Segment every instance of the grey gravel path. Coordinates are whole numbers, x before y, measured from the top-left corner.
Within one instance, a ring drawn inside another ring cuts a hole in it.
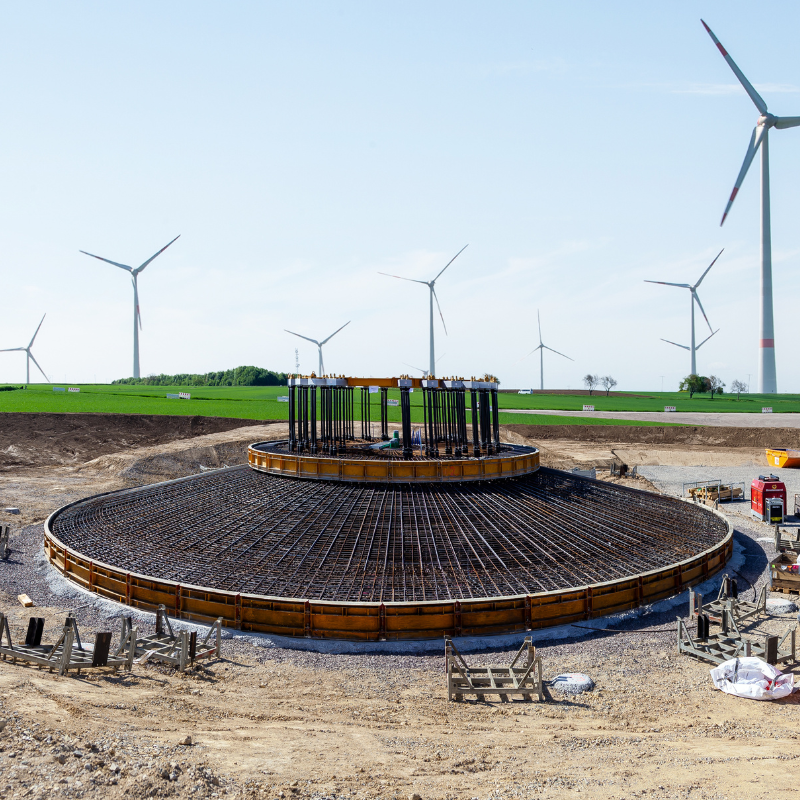
[[[794,493],[800,494],[800,470],[787,468],[772,468],[753,466],[710,467],[702,466],[637,466],[637,472],[645,477],[662,493],[675,496],[681,496],[683,483],[718,480],[726,484],[744,483],[746,502],[723,505],[722,511],[749,516],[750,486],[753,480],[760,475],[775,475],[785,483],[787,491],[788,512],[793,512]],[[788,524],[796,524],[793,518]]]
[[[774,413],[770,414],[750,413],[656,412],[597,411],[593,412],[533,409],[511,409],[501,408],[502,413],[535,414],[544,414],[564,416],[593,417],[607,419],[619,419],[626,420],[728,427],[800,428],[800,413]]]

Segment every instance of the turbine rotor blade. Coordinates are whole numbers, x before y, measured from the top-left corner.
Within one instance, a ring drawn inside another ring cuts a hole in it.
[[[408,366],[415,370],[420,372],[424,375],[427,374],[427,370],[417,367],[406,362],[401,362],[406,366]]]
[[[35,339],[38,334],[39,331],[46,316],[46,314],[44,314],[40,322],[30,342],[28,347],[30,348],[32,346]]]
[[[436,302],[437,307],[439,311],[440,315],[446,335],[448,335],[446,326],[438,299],[438,297],[433,286],[431,286],[431,291]]]
[[[346,323],[338,329],[328,337],[326,339],[319,343],[319,346],[321,346],[328,342],[334,336],[345,327],[350,324],[350,321]]]
[[[708,267],[704,272],[701,277],[693,287],[696,290],[710,270],[714,265],[724,250],[724,247],[714,259]]]
[[[698,295],[696,291],[692,290],[692,294],[694,301],[696,301],[708,325],[710,331],[713,331],[713,328],[711,326]]]
[[[540,311],[541,310],[537,309],[537,315],[538,327],[540,342],[540,347],[542,344],[541,324],[540,317]]]
[[[36,360],[32,353],[28,349],[27,354],[34,363],[44,377],[47,382],[50,382],[48,377],[43,370]]]
[[[537,351],[545,347],[541,344],[535,348],[529,353],[521,359],[520,358],[520,362],[524,360]]]
[[[543,348],[548,350],[568,359],[569,360],[573,361],[575,360],[571,358],[560,352],[553,349],[548,346],[542,345]]]
[[[319,347],[322,345],[316,340],[309,338],[288,330],[289,329],[283,329],[287,332],[288,332],[293,335],[297,336],[313,343]]]
[[[397,276],[392,274],[384,273],[379,271],[378,274],[403,280],[420,283],[420,284],[429,285],[430,282],[413,279],[405,278],[407,277]]]
[[[129,266],[118,263],[87,252],[82,250],[78,252],[80,252],[87,255],[125,270],[132,273],[134,269]]]
[[[800,117],[780,117],[775,120],[774,127],[780,129],[785,129],[800,126]]]
[[[0,352],[24,351],[27,352],[27,348],[10,348],[6,349],[0,349]]]
[[[648,280],[644,280],[644,282],[655,284],[671,286],[675,287],[691,289],[691,285],[687,284],[674,283]]]
[[[158,256],[162,253],[173,243],[181,236],[179,235],[171,241],[152,256],[137,268],[131,272],[135,275],[137,275]]]
[[[678,347],[686,350],[690,350],[690,348],[691,347],[678,344],[669,340],[663,339],[663,338],[660,340],[671,344]]]
[[[454,256],[440,272],[430,283],[434,283],[453,262],[468,246],[467,244]]]
[[[718,328],[717,331],[713,331],[710,336],[709,336],[705,339],[698,345],[696,345],[695,349],[697,350],[718,332],[720,332]]]
[[[761,114],[766,114],[768,110],[767,105],[738,67],[706,23],[701,19],[703,25],[710,36],[733,72]]]
[[[766,128],[761,125],[757,125],[753,132],[744,160],[721,220],[720,226],[723,225],[733,203],[766,132]]]

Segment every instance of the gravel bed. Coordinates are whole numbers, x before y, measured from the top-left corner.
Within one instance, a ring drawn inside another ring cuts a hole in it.
[[[567,664],[589,655],[600,658],[639,649],[654,649],[661,652],[674,645],[676,613],[685,616],[688,608],[685,594],[673,603],[665,602],[654,607],[549,631],[531,632],[552,676],[567,669]],[[13,535],[11,559],[0,563],[0,586],[12,596],[25,592],[39,606],[72,610],[80,628],[90,641],[94,631],[111,630],[116,634],[121,616],[133,613],[137,625],[144,634],[154,632],[154,615],[134,610],[101,599],[75,588],[43,560],[41,525],[31,525]],[[348,670],[352,669],[367,670],[381,676],[387,691],[391,692],[395,683],[393,673],[397,670],[421,669],[440,672],[444,667],[443,646],[426,653],[339,653],[310,651],[278,646],[266,637],[260,640],[250,634],[229,630],[224,633],[223,656],[230,659],[242,657],[261,662],[271,661],[315,669]],[[736,519],[735,543],[743,558],[743,565],[736,573],[759,591],[768,579],[767,563],[774,550],[769,543],[756,541],[767,528],[745,518]],[[494,646],[490,636],[482,640],[480,661],[488,663],[507,664],[526,634],[520,634],[517,642],[505,637]],[[177,622],[174,627],[198,628],[188,623]]]
[[[725,484],[736,483],[744,483],[746,503],[725,504],[722,510],[726,511],[730,508],[738,508],[745,505],[749,508],[750,488],[753,479],[761,475],[775,475],[786,484],[789,511],[793,510],[793,495],[800,492],[800,470],[787,468],[772,468],[764,466],[732,466],[728,467],[686,466],[637,466],[637,473],[645,477],[662,493],[674,496],[681,496],[684,483],[703,481],[720,481]]]

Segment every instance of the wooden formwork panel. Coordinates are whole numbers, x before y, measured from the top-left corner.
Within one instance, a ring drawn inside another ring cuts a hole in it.
[[[423,634],[427,632],[446,631],[454,629],[454,613],[437,613],[435,614],[403,615],[386,616],[386,633],[404,634],[413,633]]]

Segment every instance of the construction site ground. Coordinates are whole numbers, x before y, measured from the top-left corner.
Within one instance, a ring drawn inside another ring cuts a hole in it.
[[[423,798],[771,798],[789,795],[800,780],[800,739],[796,724],[800,695],[765,703],[733,698],[712,688],[708,665],[675,653],[675,614],[688,614],[685,604],[621,621],[580,623],[564,638],[538,641],[546,681],[563,672],[584,672],[596,681],[595,691],[568,698],[548,687],[545,702],[498,702],[489,694],[483,702],[447,703],[443,653],[317,653],[282,647],[233,632],[223,642],[223,658],[183,675],[153,661],[136,667],[130,675],[93,674],[62,678],[21,664],[0,663],[0,797],[65,797],[386,798],[419,796]],[[193,431],[182,417],[152,424],[135,439],[136,422],[97,416],[81,425],[79,448],[64,433],[76,420],[44,419],[48,434],[38,436],[36,420],[0,426],[0,453],[25,453],[24,461],[5,462],[0,473],[0,507],[18,506],[10,561],[0,563],[0,610],[10,614],[12,635],[21,637],[31,614],[46,618],[44,641],[52,641],[71,608],[86,639],[99,630],[118,630],[123,608],[68,591],[41,560],[41,523],[52,510],[82,496],[191,474],[227,464],[245,463],[248,442],[286,436],[286,424],[255,424],[239,420],[195,422]],[[641,452],[648,478],[608,478],[644,488],[673,491],[683,467],[693,476],[706,466],[711,479],[725,466],[767,471],[756,437],[725,438],[718,430],[679,441],[644,440],[652,429],[569,429],[541,434],[527,426],[512,426],[503,433],[509,440],[541,444],[543,464],[563,468],[629,463],[629,451]],[[730,509],[736,530],[738,583],[748,598],[768,580],[771,529],[749,519],[741,506]],[[469,663],[508,664],[518,644],[467,655]],[[783,628],[797,618],[792,613],[763,624]],[[24,610],[16,599],[24,591],[36,605]],[[152,621],[139,613],[138,627],[152,632]],[[664,482],[658,468],[672,470]]]

